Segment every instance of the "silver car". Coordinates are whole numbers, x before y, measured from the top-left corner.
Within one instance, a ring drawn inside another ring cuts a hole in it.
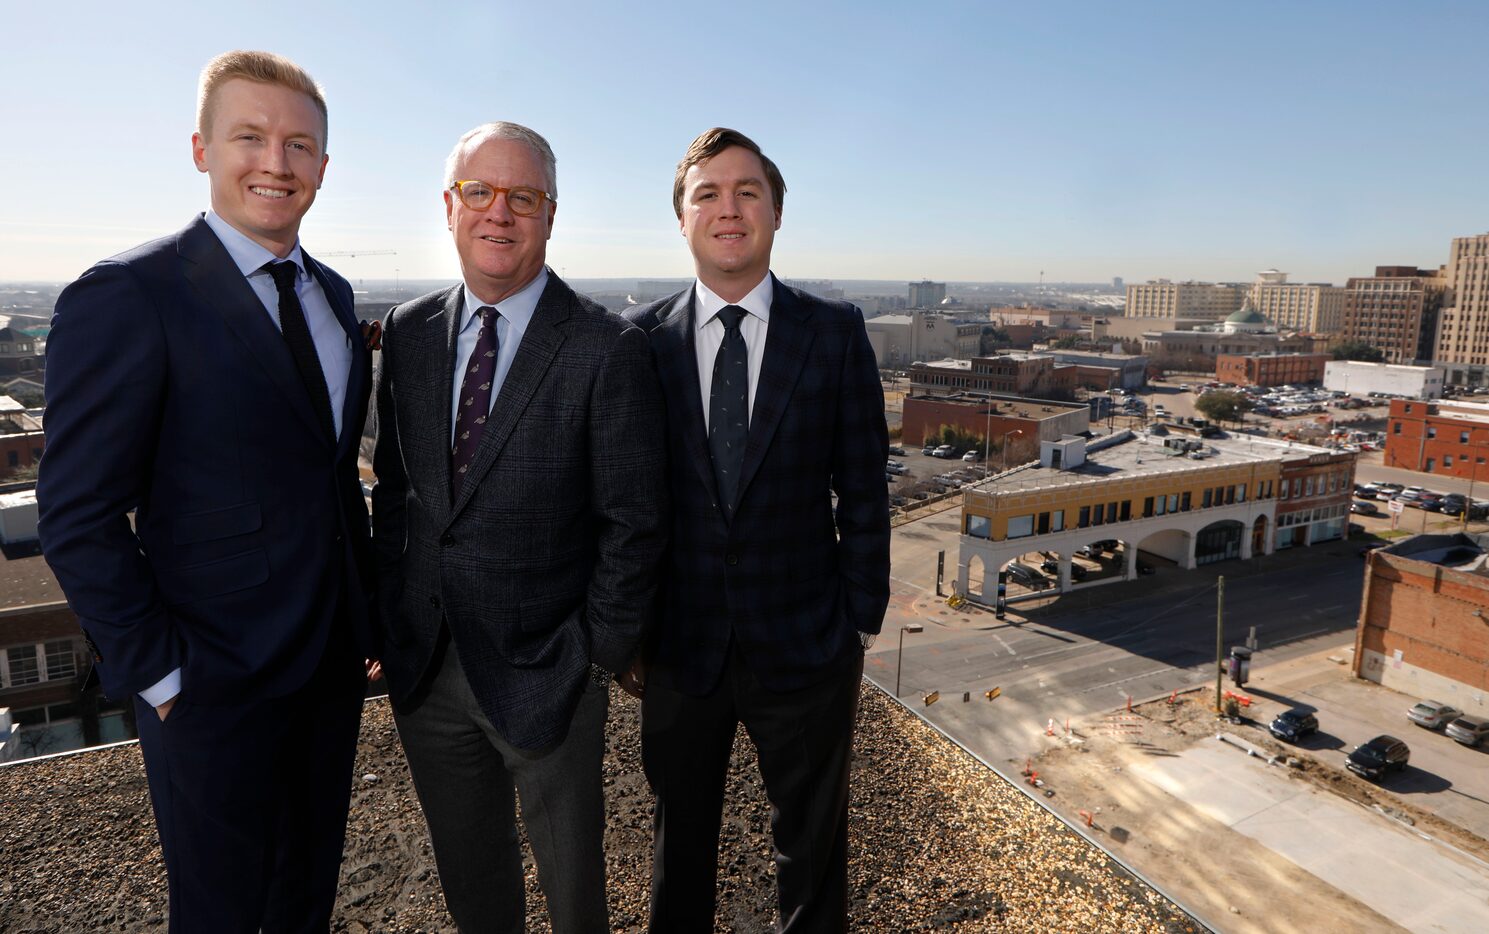
[[[1489,734],[1489,718],[1467,715],[1462,715],[1448,723],[1446,730],[1446,734],[1459,743],[1469,746],[1480,746]]]
[[[1427,700],[1418,703],[1408,710],[1407,714],[1409,719],[1414,723],[1425,728],[1435,730],[1444,728],[1447,724],[1462,715],[1462,711],[1442,702],[1431,700]]]

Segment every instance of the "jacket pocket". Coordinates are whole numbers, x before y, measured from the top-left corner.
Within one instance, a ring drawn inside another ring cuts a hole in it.
[[[156,576],[165,600],[169,603],[183,603],[215,597],[259,586],[265,583],[269,576],[269,564],[266,552],[260,548],[207,562],[168,569],[157,569]]]
[[[182,515],[176,518],[173,527],[173,541],[177,546],[218,540],[259,531],[263,525],[259,503],[247,503],[234,506]]]

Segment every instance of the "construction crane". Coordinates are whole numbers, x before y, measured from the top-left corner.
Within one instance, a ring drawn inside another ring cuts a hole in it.
[[[339,256],[351,258],[356,258],[360,256],[396,256],[398,251],[392,250],[347,250],[343,251],[317,251],[315,255],[321,257],[335,257]],[[398,278],[395,274],[395,293],[401,293],[401,289],[397,284]],[[363,280],[358,279],[358,289],[362,290]]]

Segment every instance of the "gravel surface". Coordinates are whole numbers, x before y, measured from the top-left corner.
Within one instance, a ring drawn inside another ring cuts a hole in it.
[[[1196,932],[1205,929],[975,760],[865,682],[852,780],[850,892],[852,928],[859,931]],[[133,745],[0,768],[0,932],[137,932],[164,930],[165,886],[141,759]],[[454,930],[443,905],[428,839],[386,700],[374,700],[365,709],[340,895],[333,931],[421,932]],[[612,928],[618,931],[644,930],[650,870],[650,795],[641,772],[635,702],[614,692],[604,777],[608,794],[607,854]],[[768,813],[751,749],[741,734],[728,787],[720,859],[719,931],[769,931],[775,914]],[[549,931],[534,866],[527,861],[530,930]]]

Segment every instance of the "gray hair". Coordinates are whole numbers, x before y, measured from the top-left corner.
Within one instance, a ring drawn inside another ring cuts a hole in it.
[[[467,132],[459,139],[446,159],[444,175],[444,188],[449,189],[455,181],[455,171],[460,160],[468,154],[493,139],[511,140],[525,144],[542,164],[546,177],[547,190],[556,203],[557,198],[556,179],[556,160],[550,145],[540,134],[520,124],[500,121],[480,125]]]

